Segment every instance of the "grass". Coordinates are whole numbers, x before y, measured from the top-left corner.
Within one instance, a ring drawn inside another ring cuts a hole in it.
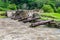
[[[45,20],[52,19],[58,21],[60,21],[60,14],[58,13],[42,13],[41,16],[44,16],[40,19]]]
[[[6,16],[1,16],[5,14],[5,11],[0,11],[0,18],[6,18]]]
[[[5,14],[5,11],[0,11],[0,15],[3,14]]]
[[[0,16],[0,18],[6,18],[6,16]]]

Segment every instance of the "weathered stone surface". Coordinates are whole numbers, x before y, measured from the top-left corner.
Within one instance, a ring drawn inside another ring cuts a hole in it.
[[[16,11],[10,10],[11,11],[6,11],[7,17],[11,18],[13,15],[14,13],[15,15]]]
[[[40,28],[40,26],[35,28],[31,28],[29,27],[30,23],[17,22],[16,20],[12,20],[8,18],[4,18],[6,19],[0,19],[0,40],[60,40],[60,29],[53,28],[43,27]]]
[[[19,19],[29,17],[33,17],[33,14],[36,14],[37,17],[37,15],[39,12],[40,11],[30,10],[11,10],[6,12],[8,17],[15,19]]]

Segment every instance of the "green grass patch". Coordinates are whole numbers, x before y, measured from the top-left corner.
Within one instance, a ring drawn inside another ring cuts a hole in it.
[[[6,16],[4,16],[6,14],[5,11],[0,11],[0,18],[6,18]],[[2,15],[3,15],[3,16]]]
[[[0,18],[6,18],[6,16],[0,16]]]
[[[43,13],[41,14],[42,18],[40,19],[45,20],[52,19],[58,21],[60,21],[60,14],[58,13]]]
[[[0,15],[2,15],[6,14],[5,11],[0,11]]]

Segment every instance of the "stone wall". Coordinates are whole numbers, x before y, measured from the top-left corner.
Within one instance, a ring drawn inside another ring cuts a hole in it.
[[[15,12],[21,11],[23,12],[19,12],[20,16],[24,17],[33,16],[34,12],[35,14],[39,14],[43,12],[42,10],[11,10],[6,12],[8,17],[12,18],[10,17],[14,16],[12,15],[17,13]]]

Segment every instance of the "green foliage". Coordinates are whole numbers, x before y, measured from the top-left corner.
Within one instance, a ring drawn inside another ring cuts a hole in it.
[[[0,9],[0,11],[3,11],[4,10],[1,6]]]
[[[9,4],[8,8],[11,10],[16,10],[17,9],[15,4]]]
[[[57,8],[57,13],[60,13],[60,7]]]
[[[43,12],[50,12],[48,13],[54,12],[53,8],[49,5],[45,5],[41,8],[45,11]]]
[[[7,9],[0,7],[0,11],[5,11]]]
[[[53,12],[54,9],[54,13],[55,11],[56,13],[56,8],[60,7],[60,0],[0,0],[0,7],[2,8],[0,8],[2,11],[5,10],[10,10],[23,9],[40,9],[44,6],[46,6],[43,4],[49,5],[51,5],[46,7],[46,12]],[[26,4],[26,7],[24,7],[24,4]],[[48,8],[48,9],[47,10],[47,8]],[[50,10],[50,8],[51,8],[51,9]],[[52,8],[53,8],[53,9],[52,9]]]
[[[44,16],[40,19],[45,20],[51,20],[60,21],[60,14],[58,13],[41,13],[43,14],[40,14]]]

